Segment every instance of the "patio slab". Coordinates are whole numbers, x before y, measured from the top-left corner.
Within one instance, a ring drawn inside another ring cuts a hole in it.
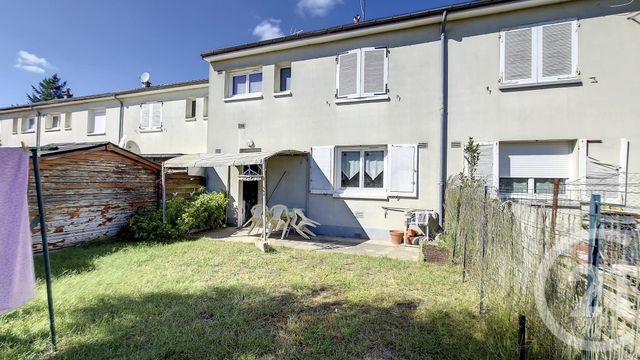
[[[343,253],[376,257],[385,257],[399,260],[412,261],[417,261],[419,254],[419,248],[399,245],[392,245],[389,240],[371,240],[322,236],[318,236],[310,240],[291,234],[284,240],[280,240],[280,232],[274,234],[268,239],[271,247],[285,247],[303,250]],[[205,236],[217,241],[223,241],[249,243],[254,243],[256,239],[260,239],[260,232],[249,235],[246,229],[229,228],[225,228],[203,234]]]

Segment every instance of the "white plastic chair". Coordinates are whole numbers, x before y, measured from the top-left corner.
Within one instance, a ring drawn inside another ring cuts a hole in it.
[[[291,223],[291,227],[299,234],[306,239],[310,239],[309,235],[314,237],[317,235],[307,228],[307,226],[314,227],[321,224],[318,222],[310,219],[306,217],[301,209],[293,209],[294,217],[293,221]]]
[[[270,210],[270,218],[268,224],[268,229],[269,229],[267,237],[269,237],[272,231],[277,231],[281,229],[282,231],[281,239],[283,239],[291,222],[291,218],[289,216],[289,212],[288,207],[284,205],[279,204],[273,206]]]
[[[249,235],[254,228],[258,227],[258,228],[262,227],[262,204],[257,204],[252,207],[250,211],[252,216],[243,226],[244,227],[245,227],[251,223],[251,226],[248,232]],[[268,217],[268,212],[267,215]]]

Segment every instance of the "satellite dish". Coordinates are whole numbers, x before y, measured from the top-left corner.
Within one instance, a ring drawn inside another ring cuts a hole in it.
[[[140,79],[141,83],[147,83],[150,79],[150,74],[148,72],[144,72],[140,75]]]

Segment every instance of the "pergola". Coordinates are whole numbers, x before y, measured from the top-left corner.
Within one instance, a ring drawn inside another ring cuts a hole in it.
[[[263,246],[259,247],[264,251],[266,242],[267,209],[266,168],[267,160],[272,157],[279,156],[306,155],[307,151],[289,150],[281,150],[279,151],[239,153],[223,153],[215,154],[209,153],[191,154],[179,156],[166,161],[162,163],[162,199],[163,221],[166,221],[166,202],[165,179],[166,169],[173,168],[201,168],[241,166],[246,165],[256,165],[262,170],[260,174],[253,172],[240,173],[239,181],[261,181],[262,191],[262,238]],[[227,188],[231,185],[227,183]]]

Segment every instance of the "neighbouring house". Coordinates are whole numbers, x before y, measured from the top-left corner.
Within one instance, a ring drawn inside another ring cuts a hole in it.
[[[208,114],[208,80],[194,80],[178,83],[143,87],[135,89],[86,96],[74,97],[0,109],[0,145],[5,146],[19,146],[23,142],[30,146],[35,146],[37,139],[37,117],[41,118],[40,144],[63,143],[100,142],[109,141],[126,149],[154,160],[161,160],[181,154],[206,151],[206,145]]]
[[[442,212],[444,186],[447,178],[464,171],[463,147],[469,136],[482,143],[480,174],[494,187],[506,192],[533,194],[549,191],[550,179],[561,178],[563,183],[597,176],[605,167],[612,178],[624,185],[627,172],[640,172],[640,128],[634,102],[640,93],[640,82],[634,80],[640,56],[640,2],[537,0],[507,1],[479,1],[315,31],[205,52],[202,56],[209,64],[209,114],[207,153],[242,159],[242,153],[260,152],[266,161],[268,206],[278,203],[304,208],[310,217],[322,223],[318,233],[356,237],[386,237],[388,229],[401,228],[402,214],[385,213],[383,206],[431,209]],[[208,170],[208,188],[228,190],[231,199],[228,216],[231,223],[245,222],[248,208],[262,199],[258,184],[240,178],[254,166],[240,161],[238,166],[220,166]],[[309,156],[276,156],[286,148],[308,152]]]
[[[139,155],[118,147],[108,142],[82,143],[52,144],[42,147],[40,160],[41,178],[49,243],[51,248],[60,248],[72,246],[91,240],[113,236],[117,234],[130,216],[140,207],[157,207],[159,198],[159,182],[160,166]],[[30,175],[29,201],[30,213],[32,217],[38,216],[33,170]],[[34,251],[42,251],[39,225],[34,229],[33,242]]]

